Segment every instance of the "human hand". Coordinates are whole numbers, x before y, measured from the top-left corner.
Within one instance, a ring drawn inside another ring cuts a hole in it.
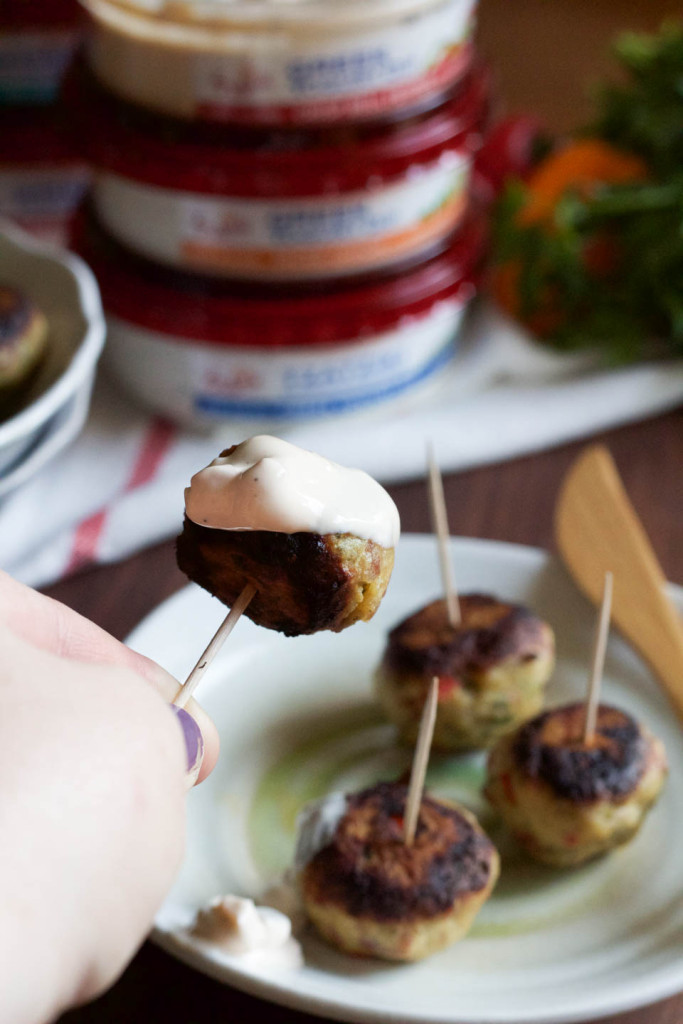
[[[16,581],[0,569],[0,624],[4,622],[10,630],[33,646],[65,658],[96,664],[119,666],[130,669],[143,677],[170,702],[175,697],[180,683],[154,661],[133,651],[89,620],[59,602],[47,597]],[[204,744],[204,755],[197,781],[201,782],[213,769],[218,755],[219,743],[217,732],[212,721],[195,700],[190,700],[185,709],[199,726]]]
[[[76,1003],[92,998],[114,981],[145,936],[182,859],[185,824],[186,754],[177,720],[166,704],[179,684],[155,665],[130,651],[83,618],[0,574],[0,698],[3,704],[0,725],[0,885],[0,1017],[4,1024],[42,1024]],[[204,775],[212,766],[218,753],[214,727],[198,708],[187,707],[201,723],[205,741]]]

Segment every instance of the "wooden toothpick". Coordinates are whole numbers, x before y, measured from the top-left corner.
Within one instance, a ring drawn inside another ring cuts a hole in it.
[[[172,703],[181,708],[186,705],[211,662],[220,649],[258,589],[251,584],[247,584],[233,604],[228,613],[192,670],[184,683],[179,689]]]
[[[404,817],[404,841],[407,846],[412,845],[415,835],[433,735],[437,709],[439,680],[437,676],[433,676],[425,703],[421,720],[414,754]]]
[[[434,456],[433,445],[428,443],[427,454],[429,474],[429,492],[432,521],[437,540],[440,566],[449,622],[454,629],[461,624],[461,612],[455,583],[449,546],[450,537],[448,523],[442,477]]]
[[[593,744],[600,693],[610,621],[613,585],[613,574],[609,571],[605,573],[602,600],[594,643],[592,662],[586,702],[583,732],[583,744],[588,745]]]

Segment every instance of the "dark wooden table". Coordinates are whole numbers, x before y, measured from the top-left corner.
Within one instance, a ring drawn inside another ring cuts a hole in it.
[[[268,1024],[311,1024],[318,1019],[259,1001],[206,978],[179,963],[148,943],[144,946],[116,986],[97,1002],[66,1015],[60,1024],[186,1024],[257,1019]],[[538,455],[448,476],[445,485],[451,529],[454,534],[515,542],[552,548],[552,510],[561,478],[582,445],[573,444]],[[683,582],[683,409],[661,417],[600,435],[612,451],[628,491],[670,579]],[[91,618],[121,638],[156,604],[186,583],[175,566],[171,540],[143,552],[121,564],[90,571],[50,587],[48,592]],[[429,529],[424,484],[419,481],[389,488],[400,509],[404,532],[417,532]],[[606,1019],[609,1024],[679,1024],[683,1019],[683,994],[649,1007]]]

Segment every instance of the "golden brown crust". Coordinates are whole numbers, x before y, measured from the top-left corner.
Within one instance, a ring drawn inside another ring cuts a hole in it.
[[[587,746],[582,739],[585,710],[585,703],[577,703],[547,711],[521,727],[515,739],[513,754],[517,767],[530,778],[541,780],[559,797],[578,802],[624,798],[636,788],[645,770],[647,746],[638,723],[627,713],[606,705],[599,706],[593,741]]]
[[[471,815],[456,807],[426,796],[422,800],[414,843],[408,847],[403,840],[403,817],[408,787],[398,783],[382,783],[349,797],[348,808],[329,844],[315,855],[303,871],[302,884],[305,902],[339,907],[346,913],[365,920],[385,923],[415,921],[440,917],[461,900],[481,892],[493,883],[497,867],[497,856],[493,845]]]
[[[484,594],[465,594],[460,596],[461,624],[455,628],[450,625],[445,599],[438,599],[428,604],[398,624],[390,633],[384,661],[388,669],[395,672],[421,673],[428,677],[435,675],[459,678],[464,675],[474,676],[503,661],[516,660],[531,662],[548,650],[548,626],[524,606],[507,603]]]
[[[586,762],[578,772],[574,764],[569,775],[559,776],[554,765],[549,773],[547,757],[541,774],[541,748],[555,754],[564,747],[575,753],[588,750],[580,741],[584,707],[579,704],[557,709],[534,720],[531,741],[527,735],[528,750],[521,757],[517,747],[522,729],[501,739],[489,756],[485,794],[518,842],[534,859],[550,865],[568,867],[581,864],[629,841],[638,831],[650,807],[655,803],[666,778],[667,762],[663,744],[643,725],[634,723],[630,716],[611,708],[602,709],[598,722],[603,731],[595,746],[599,753],[592,768],[596,769],[597,782],[589,785],[601,794],[589,800],[582,797],[587,787]],[[621,784],[614,785],[614,765],[606,771],[602,756],[613,757],[615,750],[618,756],[625,755],[626,774]],[[635,758],[628,754],[631,739],[622,745],[622,729],[631,732],[631,722],[636,726],[639,736]],[[643,765],[635,785],[631,784],[633,766]],[[535,762],[530,773],[527,769],[529,755]],[[540,738],[534,743],[533,730]]]
[[[390,634],[383,658],[375,673],[375,690],[387,716],[397,726],[401,739],[409,743],[415,742],[421,713],[431,678],[435,675],[439,678],[439,698],[433,744],[436,749],[457,751],[490,747],[498,738],[538,712],[542,707],[544,687],[554,667],[554,635],[550,626],[524,607],[479,594],[461,596],[462,625],[456,629],[449,624],[445,600],[431,602],[396,626]]]
[[[292,636],[328,629],[338,631],[358,620],[371,618],[384,595],[393,567],[394,551],[349,534],[320,535],[309,533],[284,534],[267,531],[233,531],[213,529],[197,525],[186,517],[176,546],[178,566],[190,578],[230,607],[247,583],[253,583],[258,592],[244,613],[256,623]]]

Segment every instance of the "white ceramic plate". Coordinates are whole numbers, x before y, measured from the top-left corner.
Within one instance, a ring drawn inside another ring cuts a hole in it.
[[[267,999],[340,1020],[486,1024],[558,1024],[625,1010],[683,989],[683,822],[683,746],[679,726],[647,670],[618,637],[611,638],[603,697],[640,716],[666,742],[672,773],[662,798],[631,845],[576,871],[558,871],[529,864],[502,843],[503,872],[496,890],[466,940],[419,964],[398,966],[348,957],[327,947],[310,932],[303,934],[305,967],[290,971],[255,967],[182,937],[199,906],[221,891],[257,896],[291,860],[296,813],[305,801],[331,789],[352,788],[403,771],[409,755],[394,745],[392,729],[382,723],[372,705],[370,679],[389,626],[439,592],[435,545],[431,538],[409,536],[400,541],[394,579],[375,619],[341,633],[288,639],[242,621],[203,683],[200,698],[216,720],[223,741],[218,768],[189,798],[189,843],[185,865],[157,920],[156,938],[167,950],[206,973]],[[577,697],[584,691],[594,614],[554,559],[534,549],[456,539],[453,548],[460,589],[490,591],[527,603],[550,620],[558,636],[559,667],[549,689],[550,704]],[[183,678],[223,616],[224,608],[193,586],[161,606],[135,631],[130,643]],[[479,793],[483,769],[482,756],[433,759],[427,783],[436,794],[455,796],[474,808],[489,828],[488,813]],[[673,593],[683,609],[683,589]]]

